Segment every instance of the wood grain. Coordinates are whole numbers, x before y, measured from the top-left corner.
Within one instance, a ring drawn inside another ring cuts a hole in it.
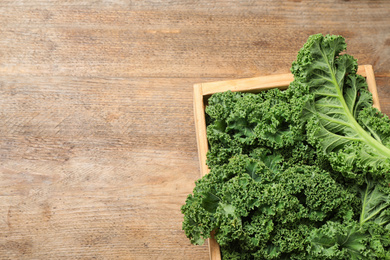
[[[247,78],[288,72],[297,52],[310,34],[321,32],[344,35],[348,44],[348,53],[356,57],[360,64],[373,64],[382,110],[390,115],[389,79],[390,75],[390,1],[347,1],[329,0],[323,1],[189,0],[143,1],[103,0],[91,1],[5,0],[0,2],[0,249],[0,259],[209,259],[207,246],[192,246],[182,231],[180,207],[194,186],[194,181],[200,176],[192,106],[193,98],[192,85],[196,83]]]

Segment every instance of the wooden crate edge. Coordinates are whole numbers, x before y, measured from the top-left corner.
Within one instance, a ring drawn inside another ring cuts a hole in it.
[[[193,95],[194,103],[193,101],[194,109],[194,114],[196,133],[197,144],[198,152],[198,156],[200,165],[201,177],[209,173],[209,169],[206,163],[206,156],[208,149],[208,145],[206,131],[205,109],[204,102],[204,96],[202,90],[202,84],[194,84],[193,89]],[[220,248],[217,242],[214,238],[213,232],[208,240],[210,260],[221,260],[221,255]]]

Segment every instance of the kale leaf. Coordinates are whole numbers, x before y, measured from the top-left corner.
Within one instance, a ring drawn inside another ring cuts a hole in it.
[[[298,52],[297,60],[293,62],[291,70],[294,75],[295,84],[307,86],[313,98],[306,104],[302,119],[308,121],[308,140],[333,158],[332,162],[337,165],[339,160],[334,158],[341,158],[353,167],[350,171],[364,168],[364,170],[372,169],[371,173],[381,173],[377,169],[389,168],[390,160],[390,148],[386,145],[388,141],[388,134],[390,130],[389,119],[383,115],[379,118],[372,115],[380,112],[372,107],[372,97],[368,91],[365,79],[361,76],[356,74],[357,70],[357,61],[351,56],[347,54],[339,54],[346,49],[345,39],[340,36],[325,36],[318,34],[310,37],[302,49]]]
[[[211,172],[198,180],[192,194],[188,195],[186,202],[181,209],[184,215],[183,230],[193,244],[203,244],[213,231],[220,246],[223,259],[390,259],[390,119],[372,106],[372,98],[364,78],[356,74],[358,62],[351,56],[343,53],[347,46],[343,37],[318,34],[309,37],[290,68],[295,78],[287,90],[272,89],[255,94],[229,91],[212,95],[206,107],[209,150],[206,159]]]

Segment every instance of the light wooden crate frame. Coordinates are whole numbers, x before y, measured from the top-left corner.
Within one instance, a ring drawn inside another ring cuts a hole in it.
[[[198,152],[199,160],[200,164],[201,176],[208,174],[210,170],[206,164],[206,155],[208,151],[208,143],[206,133],[206,126],[205,107],[208,99],[213,93],[224,92],[229,90],[235,92],[248,92],[255,93],[273,88],[286,89],[293,80],[294,79],[292,74],[280,74],[278,75],[273,75],[251,78],[223,81],[194,84],[194,93],[193,98],[196,133]],[[373,106],[380,110],[379,100],[376,85],[373,69],[371,65],[360,65],[357,72],[359,74],[366,78],[369,90],[372,94],[373,98]],[[210,260],[221,260],[220,248],[212,233],[211,237],[208,241],[209,246]]]

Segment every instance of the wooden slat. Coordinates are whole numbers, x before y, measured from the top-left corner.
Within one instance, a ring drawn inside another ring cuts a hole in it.
[[[286,88],[293,79],[293,74],[280,74],[278,75],[274,75],[252,78],[241,79],[225,81],[214,82],[202,84],[202,90],[204,95],[211,95],[215,93],[222,92],[229,90],[234,92],[238,91],[245,92],[256,92],[265,90],[277,87],[282,88]]]
[[[211,234],[211,236],[208,240],[209,246],[210,260],[221,260],[221,254],[220,247],[216,240],[214,236],[214,230]]]
[[[198,150],[199,162],[200,160],[201,174],[203,176],[209,172],[209,168],[206,164],[206,156],[208,149],[208,145],[206,131],[206,123],[204,109],[205,111],[202,89],[202,85],[197,83],[194,87],[194,116],[195,120],[196,134]]]
[[[204,100],[204,96],[202,92],[202,84],[194,84],[194,113],[196,132],[197,143],[198,151],[198,155],[200,164],[201,172],[201,176],[208,174],[210,170],[206,163],[206,157],[208,149],[208,146],[206,130],[206,123],[204,109],[205,111]],[[210,260],[220,260],[221,258],[220,248],[214,237],[213,232],[208,240]]]
[[[287,88],[290,83],[294,79],[291,73],[286,74],[268,75],[259,77],[239,79],[222,81],[212,82],[205,83],[201,84],[202,88],[202,92],[204,96],[212,95],[212,94],[229,90],[234,92],[238,91],[245,92],[257,92],[277,87],[278,88],[283,89]],[[359,66],[357,73],[365,77],[367,74],[367,70],[372,72],[372,66],[367,65]]]
[[[376,109],[381,110],[379,101],[379,97],[376,84],[374,73],[372,65],[366,65],[364,66],[366,77],[366,79],[368,86],[369,91],[372,93],[373,103],[373,107],[378,108]]]

